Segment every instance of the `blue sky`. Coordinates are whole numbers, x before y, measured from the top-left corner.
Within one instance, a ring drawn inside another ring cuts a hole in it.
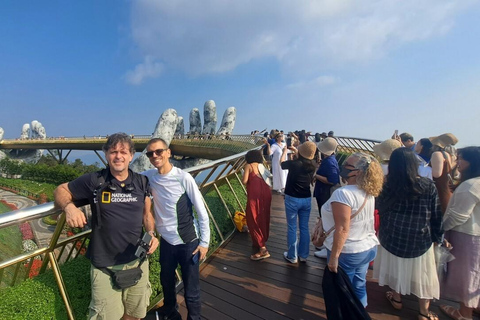
[[[150,134],[163,111],[173,107],[185,120],[186,129],[191,108],[198,108],[203,116],[204,101],[215,100],[219,122],[228,106],[237,108],[237,119],[234,134],[250,133],[254,129],[275,128],[291,131],[299,129],[315,132],[334,130],[337,135],[383,140],[390,137],[395,129],[412,133],[416,140],[452,131],[459,139],[459,146],[479,145],[480,127],[480,1],[411,0],[399,1],[347,1],[335,0],[301,1],[112,1],[0,1],[0,124],[7,138],[18,138],[23,124],[37,119],[44,125],[48,136],[104,135],[120,131],[136,134]]]

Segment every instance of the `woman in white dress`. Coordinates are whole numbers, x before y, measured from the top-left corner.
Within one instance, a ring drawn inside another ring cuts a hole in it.
[[[280,193],[283,193],[285,188],[286,180],[288,174],[288,170],[283,170],[281,167],[281,162],[287,161],[286,154],[282,156],[285,145],[283,142],[284,137],[283,133],[280,132],[275,135],[274,140],[275,138],[275,143],[271,146],[270,150],[270,154],[272,157],[273,189]]]

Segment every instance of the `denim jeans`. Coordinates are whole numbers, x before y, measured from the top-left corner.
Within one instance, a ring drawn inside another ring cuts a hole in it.
[[[172,245],[161,238],[160,247],[160,262],[161,268],[160,277],[160,281],[163,288],[165,310],[172,310],[177,307],[175,283],[176,285],[175,271],[179,263],[180,264],[183,283],[184,283],[184,297],[188,311],[188,315],[187,319],[200,319],[201,308],[199,278],[199,261],[192,259],[192,252],[198,247],[199,241],[198,239],[186,244]]]
[[[358,253],[346,254],[348,253],[341,253],[338,260],[339,267],[341,267],[345,272],[348,276],[351,282],[355,292],[357,296],[365,308],[367,305],[366,279],[369,263],[375,259],[377,252],[377,246],[374,247],[366,251]],[[330,260],[331,251],[327,249],[327,262]]]
[[[288,247],[287,252],[287,258],[296,260],[298,257],[307,259],[309,253],[310,238],[309,231],[309,220],[311,208],[311,198],[296,198],[285,194],[285,204],[287,227],[287,243]],[[299,241],[297,246],[297,218],[300,234]]]

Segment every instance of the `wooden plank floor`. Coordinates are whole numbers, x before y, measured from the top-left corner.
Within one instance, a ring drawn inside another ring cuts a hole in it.
[[[283,253],[286,248],[286,224],[283,197],[274,193],[272,203],[270,238],[266,245],[272,257],[259,261],[250,261],[249,256],[252,252],[250,237],[248,233],[236,233],[230,241],[213,255],[201,268],[202,318],[216,320],[230,319],[280,319],[326,319],[325,307],[321,285],[326,259],[314,258],[314,248],[311,244],[309,257],[306,263],[290,264],[283,259]],[[417,297],[412,296],[403,297],[403,309],[400,311],[394,310],[385,298],[386,287],[380,287],[370,276],[372,271],[369,270],[367,289],[369,305],[367,309],[372,318],[380,320],[417,319],[418,311]],[[440,302],[458,306],[454,303],[442,300],[433,303],[431,310],[437,313],[441,319],[448,319],[438,308]],[[186,319],[187,312],[183,298],[183,289],[177,297],[183,319]],[[312,200],[312,211],[310,219],[310,230],[314,226],[318,213],[316,203]],[[152,311],[145,319],[155,319]]]

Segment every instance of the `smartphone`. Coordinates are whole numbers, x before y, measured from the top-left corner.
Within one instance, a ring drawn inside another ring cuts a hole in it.
[[[398,135],[398,129],[394,131],[396,132],[394,134],[396,138]]]
[[[286,145],[287,147],[291,147],[292,142],[292,138],[291,137],[287,137],[286,141]]]
[[[199,260],[200,253],[199,250],[196,254],[192,255],[192,259],[191,257],[192,263],[193,265],[198,264]]]

